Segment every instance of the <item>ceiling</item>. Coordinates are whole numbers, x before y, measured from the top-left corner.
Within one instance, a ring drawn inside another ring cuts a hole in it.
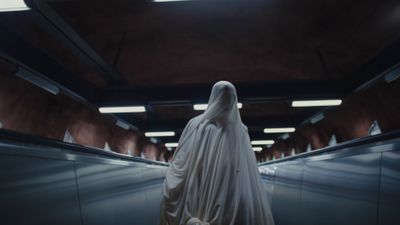
[[[206,103],[213,83],[220,80],[229,80],[237,86],[239,99],[243,104],[241,115],[244,123],[248,126],[251,138],[277,138],[262,133],[263,127],[276,126],[297,126],[322,108],[290,108],[290,101],[296,99],[342,98],[348,95],[356,88],[376,75],[376,60],[391,63],[381,55],[394,43],[398,43],[400,35],[400,2],[393,0],[376,1],[372,0],[328,0],[324,1],[306,0],[199,0],[162,3],[138,0],[98,0],[94,1],[64,0],[48,1],[28,1],[32,11],[4,14],[0,16],[1,22],[30,46],[35,54],[44,53],[50,57],[49,62],[61,66],[50,68],[39,67],[33,56],[27,59],[43,74],[63,85],[75,96],[97,106],[116,105],[146,105],[148,112],[140,114],[121,114],[115,115],[143,130],[175,130],[179,134],[188,120],[201,112],[193,110],[192,103]],[[66,71],[64,75],[51,73],[54,69]],[[164,141],[177,141],[178,137],[162,139]]]
[[[126,80],[133,86],[152,86],[209,84],[226,78],[235,83],[296,80],[321,80],[345,78],[351,76],[354,71],[367,62],[391,42],[398,38],[400,31],[400,5],[398,1],[343,1],[331,0],[327,1],[293,0],[232,0],[228,1],[214,0],[203,0],[167,3],[162,3],[126,0],[106,1],[91,1],[65,1],[50,3],[54,9],[72,28],[76,30],[91,47]]]

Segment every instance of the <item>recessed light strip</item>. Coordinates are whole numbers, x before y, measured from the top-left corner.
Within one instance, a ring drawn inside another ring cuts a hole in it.
[[[29,10],[30,8],[25,4],[24,0],[1,0],[0,3],[0,12],[17,11]]]
[[[171,131],[158,131],[156,132],[145,132],[145,136],[148,137],[160,137],[171,136],[175,136],[175,132]]]
[[[165,143],[165,146],[168,147],[177,147],[179,143]]]
[[[100,107],[99,110],[102,113],[135,113],[144,112],[146,111],[144,106],[123,106],[119,107]]]
[[[250,144],[255,145],[270,145],[274,144],[274,140],[255,140],[250,142],[252,143]]]
[[[262,147],[252,147],[254,149],[252,150],[258,152],[262,151]]]
[[[266,128],[264,129],[264,133],[287,133],[294,132],[295,130],[295,128],[293,127],[284,127],[282,128]]]
[[[173,2],[186,1],[190,1],[188,0],[153,0],[153,2]]]
[[[313,107],[330,106],[336,106],[341,104],[342,102],[342,100],[338,99],[331,99],[329,100],[312,100],[292,101],[292,107]]]
[[[206,110],[208,106],[208,104],[194,104],[193,106],[194,110]],[[243,104],[239,102],[240,103],[237,103],[238,110],[239,109],[241,109],[243,105]]]

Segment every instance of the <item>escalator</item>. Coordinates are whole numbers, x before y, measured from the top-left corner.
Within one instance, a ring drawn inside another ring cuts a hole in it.
[[[312,152],[305,153],[275,161],[260,164],[259,169],[262,175],[262,179],[265,184],[266,191],[271,201],[271,208],[277,225],[293,225],[297,224],[308,225],[337,225],[341,224],[362,225],[400,225],[400,132],[385,134],[363,138]]]
[[[17,134],[11,132],[1,131],[0,152],[0,190],[1,224],[70,225],[87,224],[100,225],[105,224],[154,225],[158,223],[158,219],[162,185],[165,175],[167,164],[122,155],[97,149],[90,148]]]
[[[98,149],[84,147],[12,132],[0,130],[0,191],[1,223],[6,224],[54,225],[71,224],[98,225],[107,224],[154,225],[158,224],[162,185],[168,164],[123,155]],[[270,199],[273,214],[277,225],[293,225],[297,224],[308,225],[337,225],[342,224],[361,225],[400,225],[400,217],[398,213],[400,208],[400,131],[358,139],[323,149],[260,164],[259,168],[266,193]]]

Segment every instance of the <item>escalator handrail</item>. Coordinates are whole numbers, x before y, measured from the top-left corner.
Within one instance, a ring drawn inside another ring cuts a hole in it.
[[[5,141],[10,141],[33,144],[47,147],[51,147],[60,149],[64,149],[83,154],[93,155],[115,159],[130,161],[163,166],[169,166],[169,164],[167,163],[136,157],[117,153],[93,147],[88,147],[76,144],[63,142],[62,141],[56,140],[35,136],[36,135],[25,134],[13,131],[2,129],[0,129],[0,142]]]
[[[76,152],[86,154],[101,156],[109,158],[120,159],[128,161],[139,162],[149,164],[165,166],[169,166],[169,164],[167,163],[126,155],[108,151],[93,147],[88,147],[76,144],[68,143],[60,141],[17,132],[3,129],[0,129],[0,141],[8,140],[9,141],[15,141],[25,143],[29,143],[38,145],[70,150]],[[400,138],[400,130],[394,131],[382,134],[364,137],[340,143],[334,146],[330,146],[308,152],[301,153],[293,156],[290,156],[275,160],[266,162],[258,163],[258,166],[261,166],[278,163],[306,157],[318,155],[343,149],[368,144]]]
[[[258,166],[262,166],[289,161],[300,158],[305,158],[311,156],[313,156],[335,151],[342,149],[359,146],[378,142],[385,141],[393,139],[400,138],[400,130],[396,130],[396,131],[389,132],[382,134],[368,136],[347,141],[340,143],[337,144],[333,146],[329,146],[319,149],[313,150],[309,152],[306,152],[295,155],[282,158],[266,162],[258,163]]]

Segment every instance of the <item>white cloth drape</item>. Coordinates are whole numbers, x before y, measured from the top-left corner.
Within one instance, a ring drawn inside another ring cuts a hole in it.
[[[246,126],[242,123],[237,106],[237,98],[236,91],[233,85],[226,81],[220,81],[213,86],[207,109],[204,113],[190,120],[183,132],[164,181],[163,196],[161,207],[161,225],[274,225],[269,203],[262,188],[260,177]]]

